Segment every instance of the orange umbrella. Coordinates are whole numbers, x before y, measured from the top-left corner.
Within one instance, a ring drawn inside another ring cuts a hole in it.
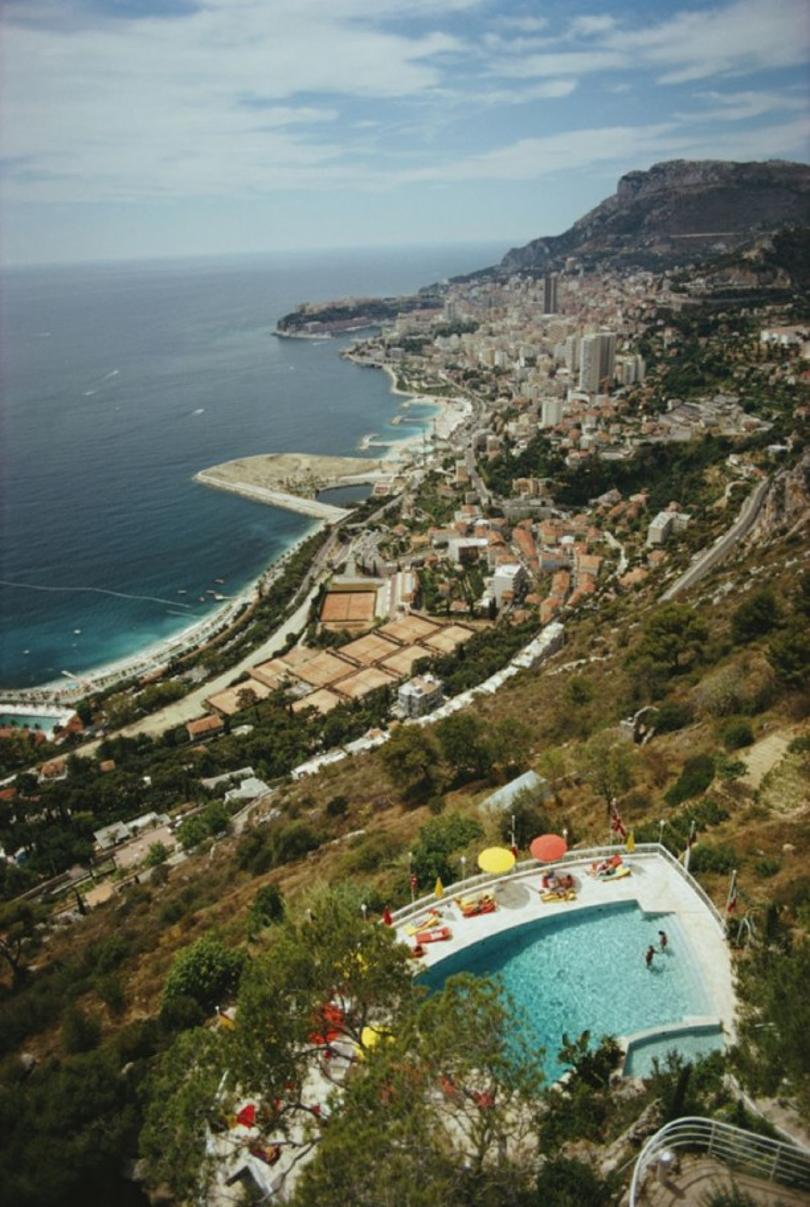
[[[562,858],[567,850],[567,843],[563,837],[553,834],[546,834],[537,837],[530,843],[530,852],[533,858],[544,863],[554,862]]]

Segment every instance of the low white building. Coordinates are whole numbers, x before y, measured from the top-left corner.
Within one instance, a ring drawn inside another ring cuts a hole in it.
[[[398,703],[400,708],[407,717],[417,717],[424,716],[440,705],[443,695],[443,687],[442,682],[430,675],[416,677],[401,685],[398,690]]]

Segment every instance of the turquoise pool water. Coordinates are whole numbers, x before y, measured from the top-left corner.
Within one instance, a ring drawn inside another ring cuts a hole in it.
[[[709,999],[682,930],[675,915],[645,915],[633,901],[582,909],[544,920],[524,924],[492,936],[440,962],[420,976],[420,984],[439,989],[447,977],[462,972],[498,978],[525,1017],[531,1042],[544,1049],[544,1068],[551,1080],[564,1071],[557,1058],[563,1031],[573,1038],[588,1028],[596,1041],[602,1034],[622,1035],[712,1012]],[[667,931],[669,947],[655,958],[651,969],[646,968],[644,954],[650,944],[657,944],[659,928]]]
[[[632,1044],[627,1054],[624,1067],[624,1076],[647,1077],[652,1072],[653,1060],[657,1058],[663,1064],[669,1051],[675,1049],[683,1056],[690,1059],[702,1056],[724,1047],[723,1031],[721,1025],[692,1027],[681,1033],[646,1037]]]

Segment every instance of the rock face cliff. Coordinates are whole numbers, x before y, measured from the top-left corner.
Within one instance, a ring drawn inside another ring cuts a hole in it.
[[[810,529],[810,450],[807,450],[796,464],[789,470],[778,473],[771,484],[758,517],[747,538],[747,544],[766,544],[780,538]]]
[[[732,250],[762,234],[788,226],[810,225],[810,165],[781,161],[743,163],[675,160],[656,164],[647,171],[632,171],[620,179],[616,193],[585,215],[562,235],[540,238],[507,253],[500,265],[501,272],[538,271],[557,266],[566,256],[575,256],[587,263],[606,262],[662,268],[690,262],[726,250]]]

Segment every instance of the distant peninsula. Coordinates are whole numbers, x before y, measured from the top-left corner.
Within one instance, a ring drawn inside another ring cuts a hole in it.
[[[399,314],[417,311],[425,313],[438,313],[442,304],[437,288],[432,287],[415,295],[382,298],[352,297],[320,303],[303,303],[278,320],[274,333],[278,337],[323,339],[380,325],[385,321],[394,320]]]

